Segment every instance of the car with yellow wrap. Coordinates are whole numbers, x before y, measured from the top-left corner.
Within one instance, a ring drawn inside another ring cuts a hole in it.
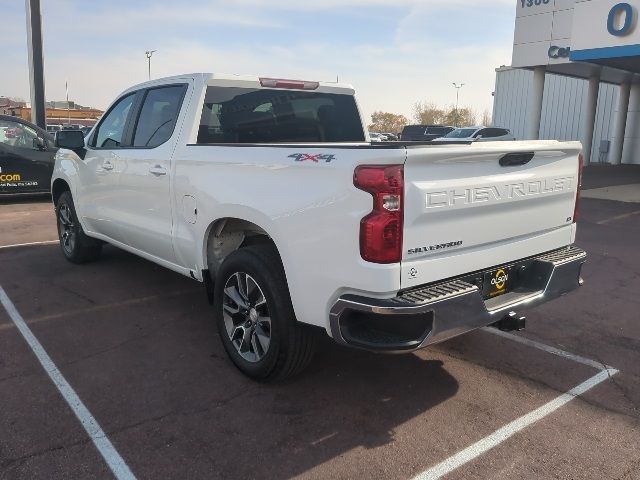
[[[16,117],[0,115],[0,195],[7,194],[19,194],[42,193],[50,192],[52,174],[55,161],[54,157],[57,150],[54,143],[54,138],[44,130],[31,123]]]

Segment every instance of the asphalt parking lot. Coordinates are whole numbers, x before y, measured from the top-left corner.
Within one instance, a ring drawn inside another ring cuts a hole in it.
[[[261,385],[244,378],[228,361],[217,336],[203,288],[195,282],[109,246],[98,262],[77,267],[65,261],[57,245],[53,210],[46,198],[0,200],[0,284],[8,299],[0,310],[0,479],[113,478],[112,470],[17,328],[15,316],[19,314],[51,360],[52,375],[62,375],[101,428],[99,437],[107,440],[135,478],[359,478],[542,479],[640,479],[640,248],[640,203],[584,198],[577,243],[591,255],[583,271],[585,285],[577,292],[529,312],[526,332],[503,336],[483,329],[415,354],[400,356],[382,356],[344,349],[326,340],[306,373],[282,385]],[[640,183],[640,169],[593,167],[586,170],[585,188]]]

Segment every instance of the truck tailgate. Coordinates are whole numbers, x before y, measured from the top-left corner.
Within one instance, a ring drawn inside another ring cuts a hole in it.
[[[407,288],[487,268],[568,245],[573,242],[575,231],[573,219],[578,180],[580,142],[502,142],[408,148],[405,169],[404,245],[401,286]]]

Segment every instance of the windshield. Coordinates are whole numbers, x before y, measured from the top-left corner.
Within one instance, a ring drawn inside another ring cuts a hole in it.
[[[461,129],[456,129],[452,131],[443,137],[444,138],[469,138],[473,136],[477,129],[471,128],[459,128]]]

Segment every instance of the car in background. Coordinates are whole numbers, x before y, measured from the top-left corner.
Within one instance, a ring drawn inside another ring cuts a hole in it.
[[[58,124],[53,124],[51,125],[47,125],[46,128],[47,132],[53,134],[58,131],[62,130],[62,125]]]
[[[398,136],[392,133],[381,133],[381,134],[384,139],[384,141],[398,141]]]
[[[379,133],[373,132],[369,132],[369,135],[371,142],[377,142],[375,143],[386,141],[386,137],[383,137],[383,135]]]
[[[68,124],[61,127],[64,130],[80,130],[82,126],[78,124]]]
[[[403,130],[400,137],[400,141],[431,141],[437,138],[439,138],[447,134],[455,129],[455,127],[439,125],[406,125]]]
[[[52,174],[55,161],[54,157],[57,150],[54,144],[54,138],[43,129],[27,121],[11,116],[0,115],[0,195],[9,194],[41,193],[50,192]]]
[[[457,128],[441,138],[434,140],[436,142],[462,142],[493,141],[513,141],[516,139],[509,129],[496,127],[472,126],[474,127],[467,127]]]
[[[84,126],[80,128],[80,129],[85,137],[90,133],[93,127],[85,126]]]

